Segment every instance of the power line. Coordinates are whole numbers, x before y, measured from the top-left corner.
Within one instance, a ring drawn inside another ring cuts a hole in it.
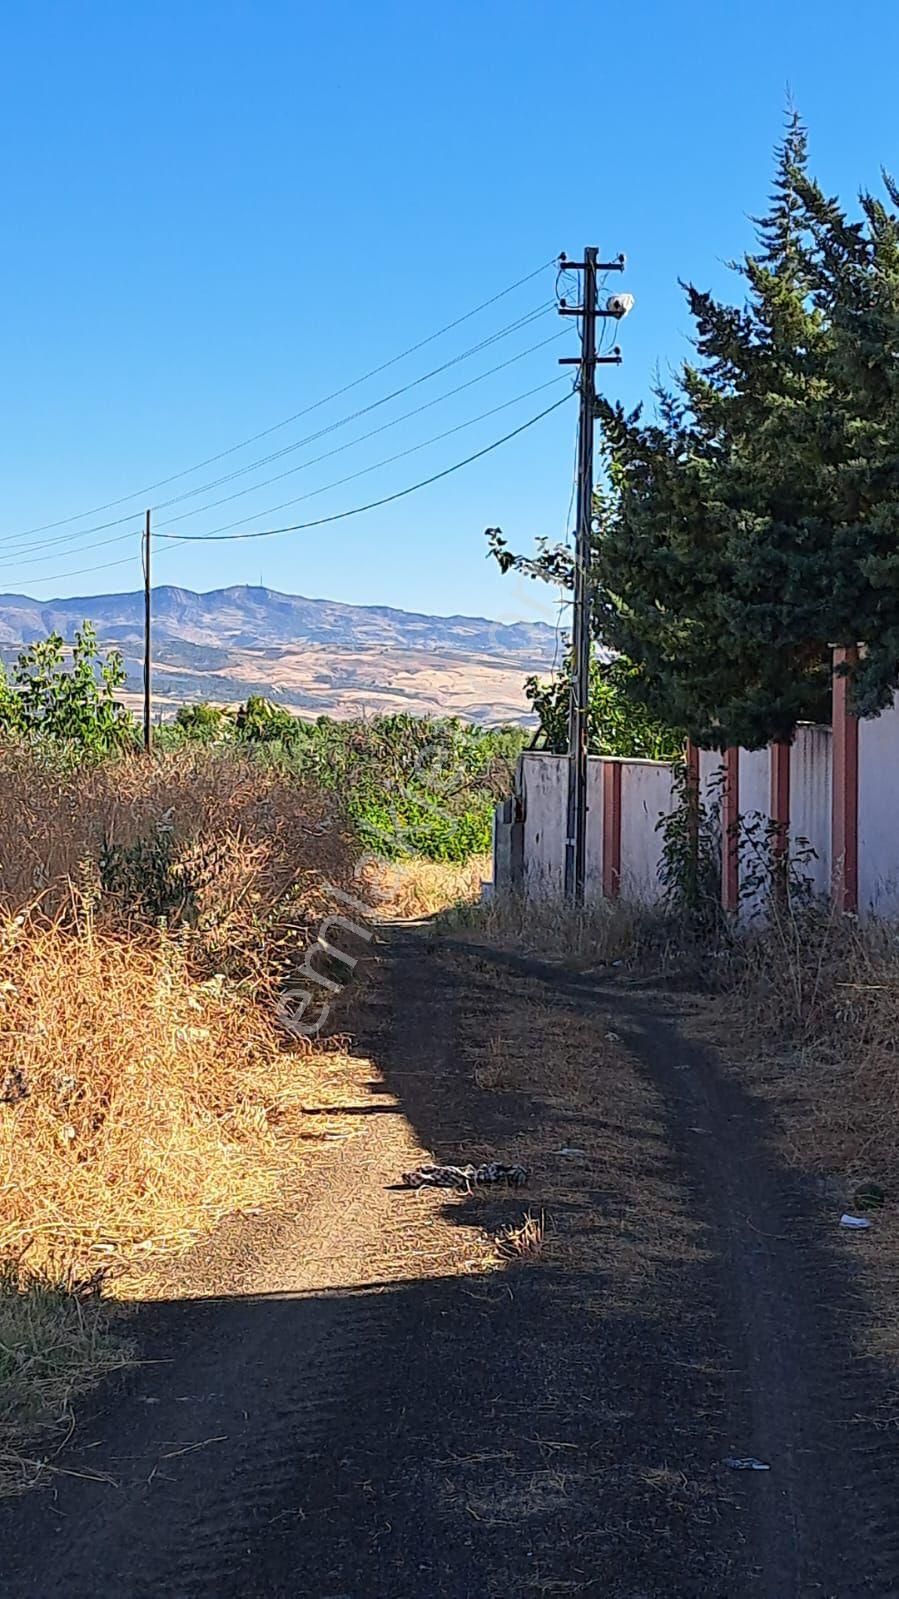
[[[184,499],[194,497],[259,468],[268,465],[308,443],[313,442],[370,413],[483,350],[549,314],[552,308],[550,303],[540,305],[439,366],[382,397],[327,425],[315,433],[281,448],[244,466],[160,503],[156,508],[161,510]]]
[[[357,387],[390,368],[498,302],[537,277],[556,261],[554,257],[462,315],[362,375],[276,423],[235,444],[180,471],[115,499],[60,519],[26,529],[15,537],[27,537],[31,534],[50,530],[106,511],[137,497],[147,495],[246,448]]]
[[[104,562],[98,565],[47,575],[34,575],[30,574],[15,580],[17,584],[44,583],[66,580],[73,577],[101,571],[111,570],[126,565],[131,565],[139,558],[135,555],[111,562]],[[163,550],[162,554],[168,553]]]
[[[170,524],[197,515],[262,488],[330,458],[374,437],[404,421],[408,420],[480,383],[565,335],[566,329],[560,334],[556,333],[463,384],[444,393],[337,447],[274,476],[263,480],[203,506],[182,512],[177,516],[169,519]]]
[[[30,564],[43,564],[49,561],[52,562],[64,557],[61,551],[54,551],[47,555],[37,555],[31,561],[31,551],[27,550],[23,555],[6,559],[0,563],[0,568],[4,569],[21,564],[23,560]],[[71,555],[79,556],[91,553],[95,550],[119,544],[132,537],[130,530],[107,539],[95,541],[81,549],[74,549],[70,550]],[[37,549],[46,548],[46,545],[36,545]]]
[[[566,403],[576,391],[572,391],[512,431],[453,465],[388,496],[342,512],[299,524],[247,533],[231,533],[198,535],[158,534],[157,536],[177,543],[246,540],[280,535],[313,528],[349,518],[394,502],[450,475],[490,453],[521,434]]]
[[[564,328],[560,331],[520,352],[505,361],[440,395],[391,419],[385,423],[336,447],[272,477],[253,484],[230,495],[225,496],[220,499],[186,511],[170,519],[170,524],[198,515],[283,479],[288,476],[307,469],[374,437],[475,386],[501,371],[505,370],[530,355],[565,336],[568,330]],[[79,533],[66,535],[59,539],[43,541],[29,547],[25,555],[5,559],[0,558],[0,569],[21,564],[22,560],[28,560],[30,564],[42,564],[55,561],[61,552],[55,547],[61,544],[70,545],[87,537],[91,530],[83,530]],[[95,541],[81,551],[72,550],[73,555],[116,545],[133,536],[129,531],[103,540]],[[282,506],[268,508],[262,512],[255,512],[251,515],[266,515]],[[51,553],[43,555],[35,554],[32,559],[32,551],[41,550],[51,550]],[[521,399],[539,390],[535,388],[516,398]],[[433,442],[448,435],[441,434],[424,443]],[[472,420],[480,420],[485,416],[494,413],[489,411]],[[282,504],[293,504],[296,500],[290,500]],[[238,521],[227,526],[238,526]],[[342,482],[351,480],[346,478],[337,481]],[[391,456],[390,460],[399,458]],[[504,408],[500,405],[496,410]],[[374,465],[387,464],[382,462]],[[337,486],[333,484],[327,487]]]
[[[356,516],[403,498],[450,475],[490,453],[520,435],[567,402],[573,390],[559,400],[502,437],[451,466],[392,494],[372,502],[321,518],[299,524],[249,533],[235,533],[196,535],[158,533],[155,537],[167,540],[170,548],[159,551],[157,559],[173,552],[178,545],[191,542],[250,540],[256,538],[275,536],[317,527]],[[48,575],[28,575],[16,580],[20,585],[32,582],[48,583],[131,565],[136,557],[126,557],[120,560]]]
[[[561,374],[452,427],[343,477],[283,502],[208,531],[207,537],[228,531],[260,516],[267,516],[355,480],[445,439],[536,394],[545,390],[561,381]]]
[[[548,313],[552,303],[536,307],[454,357],[397,389],[287,446],[242,468],[153,505],[151,509],[156,512],[206,491],[266,464],[327,435],[399,397],[504,338],[524,328]],[[130,523],[138,512],[134,511],[115,519],[41,542],[36,549],[71,543],[91,534]],[[0,541],[0,548],[19,543],[25,534],[4,536]],[[47,527],[62,525],[58,522]]]

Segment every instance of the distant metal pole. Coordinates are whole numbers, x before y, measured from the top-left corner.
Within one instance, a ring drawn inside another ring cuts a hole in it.
[[[143,543],[143,553],[145,612],[144,639],[144,695],[143,740],[145,753],[149,754],[152,749],[152,730],[151,717],[152,703],[151,680],[151,631],[152,625],[151,602],[151,513],[148,508],[145,515],[145,525]]]

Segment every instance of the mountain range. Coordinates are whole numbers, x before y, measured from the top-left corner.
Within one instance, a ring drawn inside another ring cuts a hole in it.
[[[157,587],[152,594],[154,701],[158,713],[171,716],[180,704],[205,700],[228,704],[261,693],[303,716],[371,714],[400,709],[422,714],[454,714],[485,723],[528,719],[522,681],[530,672],[547,673],[557,655],[557,630],[543,622],[501,623],[478,617],[429,615],[380,606],[359,606],[280,593],[263,587],[238,585],[201,593],[172,586]],[[129,677],[124,700],[136,704],[142,681],[144,594],[140,592],[41,601],[17,594],[0,594],[0,657],[9,662],[24,646],[56,631],[69,643],[84,619],[93,622],[103,647],[121,650]]]

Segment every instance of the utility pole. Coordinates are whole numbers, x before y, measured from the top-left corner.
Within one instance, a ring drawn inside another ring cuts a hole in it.
[[[151,606],[151,512],[148,508],[145,514],[145,526],[143,538],[144,604],[144,671],[143,675],[144,693],[143,740],[145,753],[150,754],[152,747],[151,705],[151,625],[152,621]]]
[[[623,255],[611,262],[599,262],[597,247],[586,247],[583,262],[571,262],[562,254],[559,267],[582,273],[582,306],[570,308],[563,299],[559,305],[560,314],[582,318],[581,355],[577,358],[564,358],[560,364],[579,365],[578,383],[580,399],[577,470],[577,518],[573,576],[572,665],[570,688],[568,757],[569,761],[564,882],[565,896],[576,904],[583,904],[585,890],[591,621],[590,573],[593,512],[594,425],[596,404],[595,371],[597,364],[620,364],[621,354],[617,346],[607,355],[596,354],[596,323],[598,318],[622,319],[633,303],[631,296],[612,296],[607,308],[599,309],[597,294],[598,272],[623,271],[626,263]]]

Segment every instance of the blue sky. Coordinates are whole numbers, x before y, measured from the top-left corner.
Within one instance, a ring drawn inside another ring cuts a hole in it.
[[[136,587],[138,511],[282,448],[407,384],[551,298],[549,271],[387,372],[254,445],[150,495],[144,487],[269,428],[394,355],[556,255],[593,242],[610,255],[625,250],[636,310],[619,331],[626,363],[600,372],[608,391],[632,402],[646,395],[654,373],[682,357],[689,327],[677,278],[726,289],[726,262],[751,241],[747,215],[763,209],[788,84],[810,129],[813,167],[827,187],[850,197],[884,165],[899,169],[893,89],[899,20],[885,0],[838,7],[833,0],[600,4],[462,0],[440,7],[390,0],[322,8],[279,0],[30,4],[6,9],[0,77],[0,166],[6,239],[0,266],[0,589],[47,597]],[[245,580],[304,594],[442,612],[556,618],[548,592],[501,577],[484,558],[483,527],[499,523],[518,545],[566,529],[576,420],[571,402],[513,442],[432,488],[356,519],[278,539],[160,548],[154,578],[203,589]],[[184,519],[177,528],[197,534],[244,516],[249,528],[305,520],[389,494],[486,445],[562,395],[561,386],[517,399],[551,380],[572,333],[386,431],[265,488],[261,482],[433,399],[562,329],[552,313],[327,438],[156,514],[155,524],[247,487],[240,500]],[[506,408],[377,471],[372,464],[502,405]],[[364,475],[272,515],[266,509],[354,473]],[[27,531],[123,497],[114,509],[39,532]],[[89,531],[133,512],[133,524]]]

